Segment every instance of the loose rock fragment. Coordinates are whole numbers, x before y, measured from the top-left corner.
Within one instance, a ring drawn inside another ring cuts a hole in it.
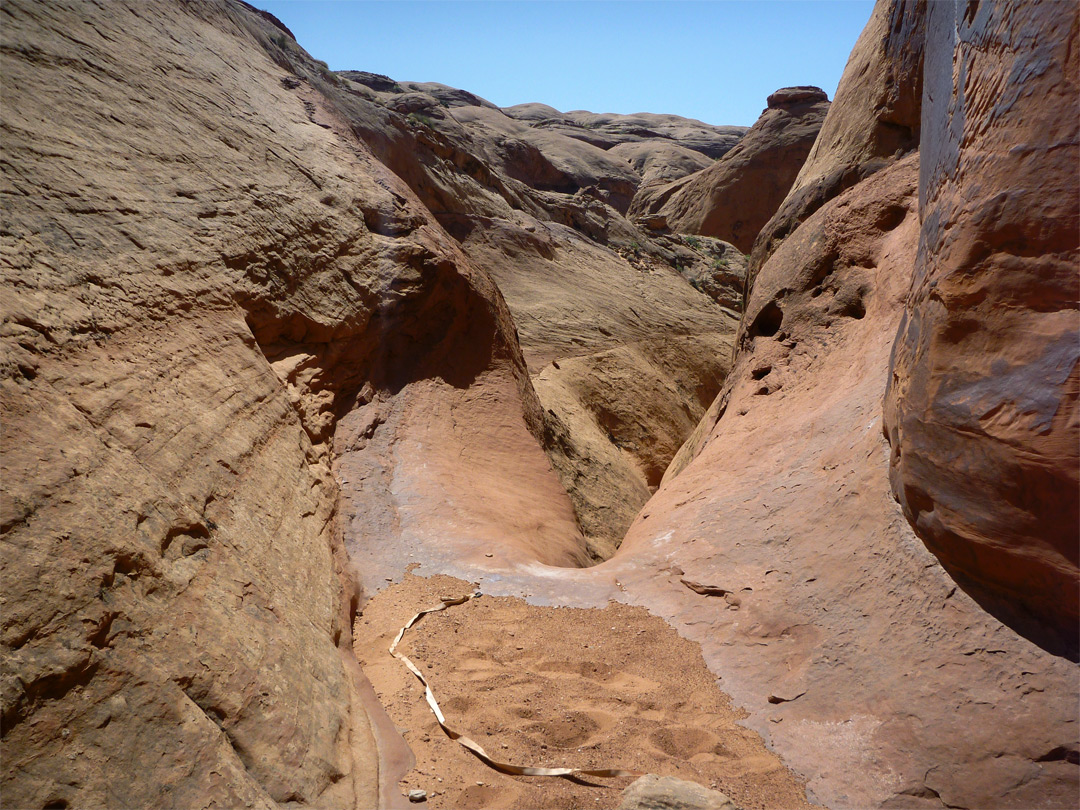
[[[699,594],[707,596],[723,596],[734,593],[730,590],[719,586],[702,584],[684,579],[679,579],[682,584]]]
[[[724,793],[708,789],[695,783],[670,777],[662,777],[652,774],[648,774],[632,783],[623,793],[617,810],[740,810]]]

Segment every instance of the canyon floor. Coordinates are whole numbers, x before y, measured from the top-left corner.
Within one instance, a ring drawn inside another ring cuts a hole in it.
[[[747,714],[733,706],[705,665],[697,645],[682,638],[665,622],[642,608],[612,602],[600,609],[530,605],[526,599],[486,595],[424,618],[407,633],[400,648],[424,672],[450,725],[480,743],[491,755],[513,764],[591,769],[619,768],[676,777],[722,791],[745,810],[808,807],[804,783],[765,747],[759,735],[738,724]],[[472,593],[478,585],[442,575],[425,578],[410,575],[371,598],[357,619],[354,633],[357,656],[384,706],[415,755],[416,763],[400,782],[401,791],[425,790],[430,808],[615,808],[632,777],[614,779],[510,776],[491,769],[443,733],[423,698],[423,686],[386,650],[400,628],[418,611],[438,604],[441,598]]]

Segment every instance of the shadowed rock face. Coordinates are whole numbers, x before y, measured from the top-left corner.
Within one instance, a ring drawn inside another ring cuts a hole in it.
[[[710,167],[662,187],[652,186],[639,190],[630,214],[660,214],[666,217],[668,225],[677,232],[710,236],[732,243],[745,253],[750,251],[758,231],[767,222],[787,193],[815,140],[829,106],[826,94],[816,87],[782,88],[769,96],[767,109],[737,146]]]
[[[1078,317],[1080,242],[1076,181],[1078,156],[1077,17],[1070,4],[931,4],[926,49],[926,102],[923,109],[922,178],[923,226],[907,313],[897,336],[886,403],[893,489],[918,533],[960,583],[988,609],[1038,642],[1077,658],[1078,549],[1080,341]]]

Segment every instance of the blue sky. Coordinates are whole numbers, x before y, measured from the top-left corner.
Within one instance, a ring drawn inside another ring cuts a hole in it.
[[[295,34],[301,46],[336,70],[355,69],[385,74],[397,80],[437,82],[469,90],[502,107],[536,100],[565,111],[673,113],[715,124],[752,125],[764,107],[767,94],[780,87],[801,84],[820,85],[832,98],[849,53],[872,11],[873,0],[624,0],[442,1],[403,0],[254,0],[254,4],[278,16]]]

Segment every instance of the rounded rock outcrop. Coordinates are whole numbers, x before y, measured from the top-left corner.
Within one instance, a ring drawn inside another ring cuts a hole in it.
[[[749,252],[759,231],[768,221],[787,194],[814,143],[829,108],[827,96],[817,87],[792,87],[779,90],[769,96],[767,108],[738,144],[711,166],[661,187],[640,190],[630,211],[631,215],[663,214],[675,232],[714,237],[733,244],[745,253]]]
[[[779,89],[767,97],[767,106],[771,109],[785,108],[804,103],[815,103],[829,100],[824,90],[815,86],[794,86]]]

